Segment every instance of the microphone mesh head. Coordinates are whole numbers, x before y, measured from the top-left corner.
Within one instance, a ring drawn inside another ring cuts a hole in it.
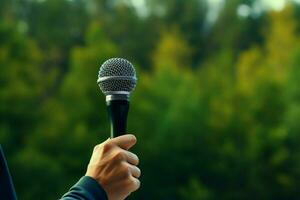
[[[133,66],[130,62],[125,59],[121,58],[111,58],[103,63],[100,68],[97,82],[101,90],[105,95],[120,94],[128,94],[132,91],[133,91],[136,85],[136,81],[137,79],[135,70]]]

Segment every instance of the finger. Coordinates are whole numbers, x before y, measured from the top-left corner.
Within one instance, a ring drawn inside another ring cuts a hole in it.
[[[131,152],[127,151],[125,151],[126,155],[127,162],[133,165],[138,165],[139,164],[139,160],[138,156]]]
[[[123,149],[127,150],[131,148],[136,142],[136,137],[134,135],[130,134],[125,134],[127,135],[123,135],[115,138],[110,139],[108,142],[110,142],[118,146]]]
[[[130,165],[129,170],[130,168],[131,175],[136,178],[139,178],[141,174],[141,170],[137,167],[133,165]]]
[[[139,190],[140,185],[140,181],[136,178],[132,177],[131,179],[132,183],[131,188],[131,192],[133,192],[137,190],[138,188]]]

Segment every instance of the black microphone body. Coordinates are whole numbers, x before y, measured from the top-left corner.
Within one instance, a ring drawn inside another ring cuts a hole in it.
[[[97,82],[101,90],[106,97],[107,108],[111,126],[111,138],[126,134],[127,117],[129,109],[129,100],[130,94],[134,89],[136,85],[137,79],[135,70],[132,64],[128,60],[121,58],[111,58],[106,61],[102,64],[100,68]]]
[[[110,121],[111,131],[111,138],[120,136],[126,133],[127,123],[127,119],[129,108],[129,101],[125,100],[110,100],[112,101],[107,101],[107,108]]]

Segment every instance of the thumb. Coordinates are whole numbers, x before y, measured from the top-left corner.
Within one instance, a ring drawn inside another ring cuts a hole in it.
[[[131,147],[135,145],[137,140],[135,136],[131,134],[125,134],[127,135],[123,135],[115,138],[110,139],[109,142],[113,143],[123,149],[127,150],[131,148]]]

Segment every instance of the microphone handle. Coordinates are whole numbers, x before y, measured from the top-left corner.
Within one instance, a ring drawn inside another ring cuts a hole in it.
[[[129,109],[129,101],[125,100],[109,100],[111,101],[107,101],[107,105],[108,113],[110,119],[111,131],[111,138],[117,137],[127,133],[126,132],[128,111]]]

